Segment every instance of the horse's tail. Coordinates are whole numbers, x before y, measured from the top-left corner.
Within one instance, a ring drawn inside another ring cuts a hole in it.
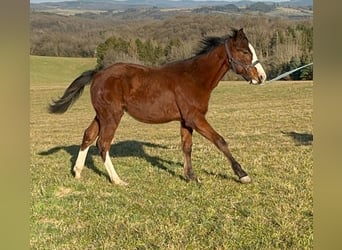
[[[57,113],[61,114],[67,111],[67,110],[81,95],[83,93],[84,87],[92,82],[93,77],[99,70],[97,67],[96,69],[83,72],[80,76],[75,79],[65,91],[63,95],[63,96],[56,100],[53,100],[51,104],[49,104],[48,111],[51,113]]]

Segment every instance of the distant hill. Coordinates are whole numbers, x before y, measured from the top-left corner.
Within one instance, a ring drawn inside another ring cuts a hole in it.
[[[31,11],[47,12],[64,15],[79,15],[89,17],[100,12],[104,15],[113,16],[114,14],[117,18],[126,19],[136,19],[138,18],[160,20],[182,13],[186,13],[215,14],[219,13],[223,14],[240,15],[257,15],[262,14],[271,16],[284,17],[296,19],[308,18],[313,16],[313,7],[312,9],[313,0],[293,0],[281,2],[272,2],[252,1],[246,0],[230,2],[224,1],[203,1],[185,0],[181,1],[167,0],[128,0],[124,1],[108,0],[80,0],[76,1],[53,2],[37,3],[30,3]]]
[[[226,6],[233,5],[239,7],[239,8],[249,6],[256,3],[256,1],[249,1],[247,0],[227,2],[228,1],[203,1],[185,0],[181,1],[167,0],[128,0],[124,1],[106,0],[79,0],[77,1],[51,2],[33,3],[30,4],[31,9],[37,10],[52,9],[50,8],[59,9],[73,9],[96,10],[114,10],[112,9],[121,10],[132,8],[156,7],[159,8],[196,8],[212,6]],[[268,1],[264,4],[270,5],[275,4],[281,6],[305,7],[313,5],[313,0],[289,0],[291,1],[277,2],[270,2]]]
[[[193,12],[196,13],[203,13],[220,12],[229,13],[229,12],[233,13],[237,13],[240,12],[240,8],[233,4],[225,4],[227,5],[217,6],[206,6],[194,9]]]
[[[279,2],[279,5],[282,6],[299,7],[313,7],[313,0],[291,0],[289,1]]]

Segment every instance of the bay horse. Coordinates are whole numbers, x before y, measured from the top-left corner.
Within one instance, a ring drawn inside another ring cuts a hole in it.
[[[258,60],[253,47],[249,42],[243,30],[232,29],[232,34],[224,37],[208,37],[203,39],[201,48],[196,55],[188,59],[169,63],[159,67],[149,67],[128,63],[116,63],[104,69],[97,68],[85,72],[75,79],[60,98],[52,101],[49,107],[49,113],[63,113],[78,99],[86,85],[90,84],[91,101],[96,114],[89,126],[84,132],[83,139],[73,170],[76,179],[80,178],[88,150],[91,144],[98,138],[96,144],[112,183],[120,185],[128,185],[118,175],[114,168],[109,155],[109,149],[122,116],[126,112],[134,118],[144,123],[157,124],[173,121],[179,121],[182,147],[184,159],[184,174],[186,179],[198,181],[193,171],[191,162],[192,142],[192,135],[194,130],[212,142],[227,158],[241,183],[249,183],[251,179],[232,155],[224,138],[215,131],[205,118],[208,108],[209,100],[211,93],[227,71],[231,69],[252,84],[260,84],[266,80],[266,74]]]

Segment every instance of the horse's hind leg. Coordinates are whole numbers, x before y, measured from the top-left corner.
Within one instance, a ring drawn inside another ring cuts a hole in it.
[[[120,178],[116,172],[110,158],[109,151],[114,135],[119,123],[121,118],[123,114],[123,111],[119,112],[115,112],[114,114],[105,114],[107,115],[102,114],[100,120],[100,128],[99,137],[97,142],[97,146],[100,152],[100,154],[104,162],[105,167],[109,175],[111,182],[120,185],[126,186],[129,184],[120,179]]]
[[[74,174],[75,174],[75,178],[78,179],[81,177],[81,173],[84,167],[85,162],[88,151],[90,146],[94,141],[98,135],[99,133],[99,123],[96,117],[94,119],[86,130],[85,130],[81,146],[78,155],[77,159],[73,168]]]

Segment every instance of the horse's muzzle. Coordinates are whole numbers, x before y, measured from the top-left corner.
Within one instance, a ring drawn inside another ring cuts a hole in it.
[[[258,76],[258,80],[252,79],[248,82],[252,85],[257,85],[262,84],[264,80],[262,76]]]

